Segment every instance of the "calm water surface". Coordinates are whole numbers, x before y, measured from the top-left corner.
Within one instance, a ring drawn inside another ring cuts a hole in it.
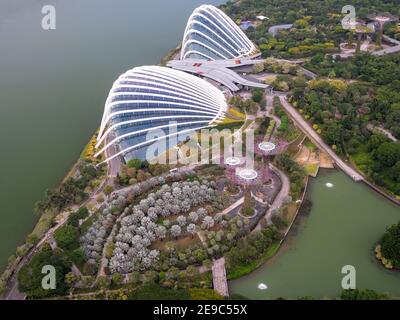
[[[67,0],[0,0],[0,171],[0,269],[5,266],[6,260],[32,229],[37,219],[33,213],[33,206],[47,188],[56,186],[79,156],[81,150],[100,123],[105,99],[113,83],[120,74],[133,67],[148,64],[157,64],[166,53],[181,41],[186,22],[192,10],[204,2],[203,0]],[[57,16],[57,30],[44,32],[41,27],[41,8],[48,4],[55,5]],[[221,0],[207,0],[208,4],[222,4]]]
[[[311,182],[309,193],[313,203],[312,209],[309,215],[300,218],[280,252],[270,261],[254,272],[247,276],[230,283],[231,292],[241,294],[254,299],[264,299],[282,297],[296,298],[305,296],[322,297],[335,297],[340,293],[342,276],[341,270],[344,265],[353,265],[356,269],[357,287],[361,289],[367,288],[389,293],[400,297],[400,272],[387,271],[377,263],[372,252],[387,226],[397,223],[400,219],[400,209],[378,196],[365,186],[361,184],[356,184],[341,172],[335,171],[328,172],[324,171]],[[268,290],[257,289],[260,283],[268,285]],[[327,183],[333,184],[332,188],[326,187]]]

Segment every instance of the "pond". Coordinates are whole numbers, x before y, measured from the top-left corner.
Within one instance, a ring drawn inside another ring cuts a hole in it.
[[[363,184],[355,183],[341,172],[335,171],[321,171],[317,178],[310,180],[308,195],[313,203],[311,211],[307,216],[299,216],[294,226],[277,255],[257,270],[246,276],[230,282],[230,293],[236,293],[254,299],[273,299],[278,297],[293,298],[311,296],[316,298],[329,297],[336,297],[341,291],[341,281],[344,276],[341,272],[343,266],[350,265],[355,266],[357,289],[373,289],[400,297],[400,272],[386,270],[374,258],[373,251],[377,243],[387,227],[400,221],[400,208],[393,205],[375,193]]]

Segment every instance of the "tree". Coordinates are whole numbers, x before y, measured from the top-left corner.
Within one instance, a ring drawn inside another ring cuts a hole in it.
[[[85,261],[85,256],[83,251],[82,248],[78,248],[71,252],[70,256],[71,261],[77,265],[82,265]]]
[[[65,275],[65,283],[70,287],[71,287],[79,280],[79,276],[78,278],[74,273],[70,272]]]
[[[385,166],[390,167],[392,167],[396,162],[400,160],[400,144],[391,142],[389,143],[384,143],[378,147],[376,155],[378,160],[382,162]]]
[[[191,234],[192,236],[193,239],[195,232],[196,234],[196,225],[194,224],[189,224],[187,227],[187,232]]]
[[[368,289],[364,290],[354,289],[350,289],[346,290],[343,290],[340,296],[341,300],[387,300],[391,298],[389,296],[385,294],[381,294],[373,290]]]
[[[195,212],[190,212],[189,215],[189,220],[195,223],[196,222],[198,221],[199,217],[197,213]]]
[[[104,187],[104,192],[107,196],[111,194],[114,190],[113,186],[109,185],[108,185]]]
[[[120,285],[122,283],[122,279],[123,279],[121,274],[117,272],[112,275],[112,284],[116,286]]]
[[[178,225],[173,225],[170,230],[172,236],[176,238],[180,236],[182,232],[181,227]]]
[[[101,289],[105,289],[109,288],[110,284],[111,284],[111,280],[106,276],[99,276],[96,281],[96,286],[100,288]]]
[[[68,225],[68,224],[61,227],[54,232],[54,237],[56,241],[58,246],[63,249],[69,251],[75,249],[79,246],[79,232],[76,228],[71,225]]]
[[[181,215],[182,216],[178,216],[177,219],[177,223],[178,221],[179,226],[183,227],[185,226],[187,221],[186,217]]]
[[[158,226],[155,230],[155,231],[157,238],[161,240],[161,241],[166,238],[167,231],[166,227],[162,226]]]
[[[127,162],[127,167],[129,168],[133,168],[137,170],[141,169],[142,167],[142,161],[139,159],[133,159]]]
[[[387,229],[386,233],[383,236],[381,240],[381,251],[384,258],[389,259],[394,267],[400,268],[400,221],[396,226],[396,224]]]
[[[255,89],[253,90],[252,91],[252,100],[257,103],[260,103],[262,100],[264,95],[262,90],[260,89]]]
[[[57,249],[53,251],[49,245],[45,245],[38,253],[34,255],[30,262],[22,267],[18,274],[18,288],[21,292],[25,292],[30,298],[40,299],[59,294],[65,294],[68,289],[64,280],[67,273],[70,272],[71,264],[69,260],[61,250]],[[42,268],[46,265],[50,265],[54,266],[56,273],[55,272],[56,280],[56,288],[53,290],[45,290],[42,286],[42,278],[43,280]]]
[[[264,71],[264,63],[257,63],[253,65],[253,73],[260,73]]]
[[[203,220],[203,224],[202,224],[204,228],[209,229],[213,227],[214,225],[214,219],[210,216],[206,216]]]
[[[39,240],[38,236],[36,234],[32,233],[27,236],[26,241],[28,244],[35,245]]]

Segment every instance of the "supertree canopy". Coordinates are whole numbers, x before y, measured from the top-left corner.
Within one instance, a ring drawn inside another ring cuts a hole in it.
[[[398,21],[399,19],[398,17],[386,12],[384,13],[377,13],[371,14],[367,16],[368,18],[369,19],[375,22],[379,23],[380,29],[377,37],[376,44],[377,46],[381,46],[382,44],[383,32],[384,26],[386,23]]]
[[[276,137],[272,137],[269,141],[265,141],[263,137],[257,137],[255,141],[255,153],[263,157],[266,157],[281,154],[284,152],[288,145],[289,144],[285,141]]]
[[[232,182],[239,185],[245,186],[249,186],[267,183],[271,178],[271,174],[269,169],[266,165],[253,168],[247,167],[239,167],[234,170],[228,170],[226,174],[227,178]]]
[[[356,53],[360,52],[361,48],[361,44],[362,36],[366,34],[373,33],[375,30],[368,25],[365,21],[361,20],[356,20],[355,23],[351,25],[350,34],[349,32],[350,37],[349,42],[348,44],[352,45],[352,35],[353,33],[357,34],[357,38]]]
[[[239,167],[243,166],[245,162],[245,159],[241,157],[235,156],[231,156],[229,157],[221,157],[221,162],[220,162],[226,169],[230,170],[234,170]]]

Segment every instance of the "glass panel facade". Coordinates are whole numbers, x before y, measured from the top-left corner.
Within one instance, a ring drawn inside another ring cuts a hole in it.
[[[209,5],[203,5],[196,9],[190,18],[188,22],[184,37],[181,55],[181,59],[193,58],[213,60],[232,59],[247,56],[253,53],[256,49],[254,45],[234,22],[220,10],[213,6]]]
[[[102,150],[98,153],[106,151],[111,145],[116,145],[117,153],[109,157],[106,161],[115,156],[120,156],[128,160],[135,156],[144,159],[146,150],[151,142],[147,143],[147,134],[154,129],[160,131],[161,138],[179,132],[187,130],[191,131],[208,126],[215,120],[223,117],[227,106],[226,99],[222,92],[207,82],[195,76],[179,71],[163,67],[153,66],[134,68],[122,75],[114,84],[106,103],[103,119],[98,138],[98,146],[102,145]],[[167,142],[173,143],[176,139],[165,138]]]

